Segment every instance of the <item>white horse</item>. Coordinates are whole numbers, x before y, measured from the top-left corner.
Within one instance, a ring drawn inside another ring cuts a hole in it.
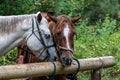
[[[6,53],[15,47],[20,45],[21,44],[26,44],[28,47],[34,54],[37,58],[44,61],[47,60],[53,60],[57,57],[57,53],[55,52],[57,52],[54,45],[53,39],[50,32],[48,28],[48,24],[47,20],[43,17],[41,15],[39,11],[37,14],[24,15],[10,16],[0,16],[0,56],[4,55]]]

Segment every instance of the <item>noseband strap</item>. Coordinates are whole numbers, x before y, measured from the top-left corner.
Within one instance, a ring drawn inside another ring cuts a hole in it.
[[[73,53],[75,52],[71,49],[60,46],[58,46],[58,48],[64,50],[69,51]]]

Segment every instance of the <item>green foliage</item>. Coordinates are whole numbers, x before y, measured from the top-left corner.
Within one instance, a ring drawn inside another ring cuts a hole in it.
[[[117,17],[117,13],[118,13],[120,7],[119,4],[119,0],[92,0],[88,2],[85,1],[84,4],[85,5],[83,11],[84,9],[83,14],[84,12],[83,16],[85,14],[86,17],[89,17],[91,22],[93,23],[99,20],[99,19],[103,19],[106,15],[107,14],[111,15],[111,17],[116,18]]]
[[[17,48],[14,49],[9,52],[4,56],[3,55],[0,59],[0,67],[2,65],[15,64],[17,59]]]
[[[119,77],[114,75],[117,72],[119,73],[120,71],[120,62],[119,64],[120,58],[119,59],[120,53],[119,55],[120,51],[120,31],[116,31],[116,29],[115,31],[117,23],[115,19],[113,19],[108,16],[106,16],[103,22],[100,21],[95,24],[97,25],[87,25],[88,21],[88,19],[85,20],[78,23],[76,28],[77,32],[77,40],[75,40],[75,52],[74,56],[77,58],[88,58],[92,57],[109,56],[114,56],[116,60],[116,63],[117,65],[111,68],[109,68],[101,71],[105,71],[101,73],[105,74],[104,75],[102,79],[105,80],[113,80],[113,78],[109,76],[113,75],[115,76],[113,77],[115,78]],[[89,80],[89,78],[88,78],[84,80]],[[89,75],[86,72],[87,76]],[[86,78],[84,75],[83,78]],[[81,74],[80,77],[82,77]]]
[[[108,46],[111,44],[109,40],[108,42],[110,35],[112,35],[115,29],[116,25],[116,20],[110,19],[110,17],[106,17],[104,21],[103,20],[103,24],[100,20],[97,24],[98,25],[94,25],[90,26],[86,24],[88,20],[83,21],[77,25],[80,25],[78,26],[77,26],[77,30],[78,34],[77,32],[78,37],[77,35],[78,38],[75,42],[76,45],[77,43],[76,48],[79,48],[79,52],[75,52],[78,53],[79,53],[83,52],[84,54],[84,52],[88,54],[88,51],[90,55],[91,53],[91,56],[96,54],[102,55],[101,54],[101,50],[105,52],[103,53],[102,54],[106,54],[108,52],[109,54],[109,51],[106,51],[106,48],[110,49],[109,48],[112,46]],[[85,54],[83,55],[86,56]],[[95,55],[97,56],[99,55]]]
[[[0,15],[11,15],[22,14],[26,14],[32,12],[32,6],[33,8],[32,4],[33,6],[33,1],[31,0],[5,0],[3,1],[1,0],[0,5]]]
[[[45,12],[52,11],[56,10],[55,9],[56,4],[55,6],[55,0],[34,0],[34,8],[35,6],[34,11],[38,12],[37,11]]]
[[[55,9],[56,14],[58,15],[63,14],[67,14],[69,16],[77,16],[81,15],[80,10],[78,10],[82,7],[81,2],[82,1],[76,0],[62,0],[57,3],[55,4],[57,5]],[[56,0],[56,1],[57,1],[58,0]],[[71,5],[71,3],[72,3],[72,4]],[[77,13],[77,14],[76,15],[76,13]]]
[[[55,0],[57,1],[56,3],[57,5],[55,9],[56,10],[56,14],[58,15],[62,14],[66,14],[70,16],[76,16],[81,15],[85,17],[83,18],[89,17],[89,18],[91,22],[91,24],[92,24],[100,19],[104,19],[104,18],[106,15],[107,14],[111,15],[111,17],[115,18],[117,17],[117,13],[118,13],[120,7],[119,4],[119,0],[63,0],[59,1]]]
[[[55,1],[53,0],[3,0],[5,1],[1,0],[0,3],[0,15],[14,15],[23,14],[34,13],[39,11],[43,12],[54,11],[56,4],[55,6]]]

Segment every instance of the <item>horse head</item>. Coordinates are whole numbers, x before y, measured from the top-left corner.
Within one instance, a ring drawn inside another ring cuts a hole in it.
[[[48,23],[46,19],[44,17],[43,18],[39,12],[31,21],[32,21],[32,29],[30,29],[28,33],[29,33],[27,37],[26,38],[28,48],[35,54],[37,58],[38,58],[42,61],[44,61],[55,60],[55,59],[57,56],[56,50],[54,44],[52,36],[48,27]]]
[[[76,33],[75,27],[74,27],[73,23],[77,22],[81,17],[69,18],[65,15],[57,16],[59,17],[52,16],[48,14],[48,16],[52,22],[56,23],[54,25],[56,26],[50,26],[53,28],[50,28],[54,37],[55,42],[58,50],[58,52],[60,59],[61,63],[65,66],[67,65],[71,65],[72,62],[74,58],[73,59],[74,49],[73,51],[74,47],[74,36]]]

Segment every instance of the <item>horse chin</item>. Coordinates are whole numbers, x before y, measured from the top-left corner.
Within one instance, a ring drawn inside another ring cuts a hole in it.
[[[71,64],[67,64],[66,62],[61,61],[61,63],[64,67],[69,66],[71,66],[72,62]]]

